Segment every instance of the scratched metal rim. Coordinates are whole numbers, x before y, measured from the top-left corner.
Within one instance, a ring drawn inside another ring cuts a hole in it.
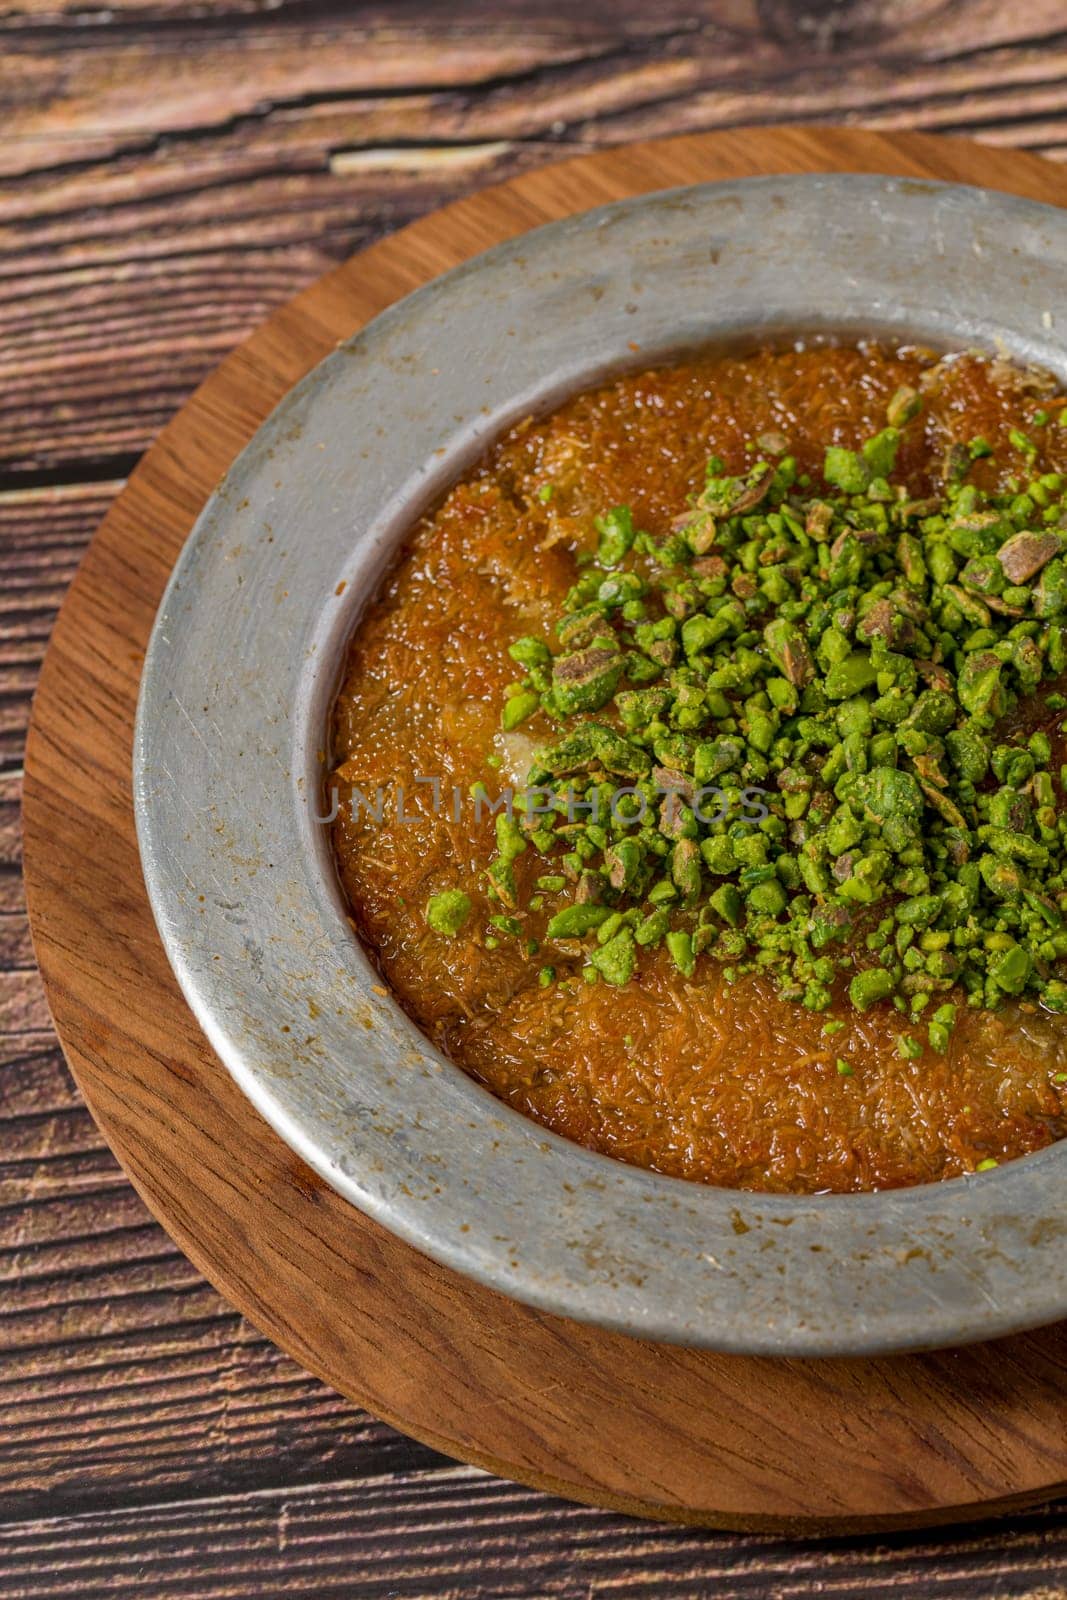
[[[500,1104],[435,1051],[387,994],[347,924],[317,807],[326,720],[346,639],[411,521],[507,424],[611,372],[699,344],[807,330],[914,337],[947,347],[1000,345],[1067,378],[1067,352],[1054,315],[1067,271],[1067,216],[1057,209],[982,190],[878,177],[830,175],[758,179],[664,192],[592,211],[492,249],[397,304],[314,370],[277,408],[202,511],[162,601],[144,668],[135,746],[135,804],[147,889],[174,972],[214,1049],[263,1116],[339,1193],[430,1256],[520,1301],[642,1337],[763,1355],[867,1354],[987,1338],[1067,1316],[1067,1141],[981,1176],[875,1195],[775,1197],[711,1188],[638,1170],[565,1142]]]

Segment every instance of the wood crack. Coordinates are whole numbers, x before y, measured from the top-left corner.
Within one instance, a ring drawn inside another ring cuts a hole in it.
[[[0,495],[55,488],[73,489],[108,483],[119,487],[135,468],[140,459],[141,451],[100,458],[59,461],[45,468],[0,469]]]

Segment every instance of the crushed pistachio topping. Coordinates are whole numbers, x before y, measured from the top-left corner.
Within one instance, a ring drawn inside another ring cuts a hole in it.
[[[974,462],[991,453],[986,440],[948,447],[938,492],[917,501],[893,477],[900,440],[923,406],[916,391],[902,388],[889,402],[886,427],[857,450],[827,448],[821,486],[800,478],[783,436],[763,435],[751,470],[737,477],[713,457],[702,488],[662,542],[639,530],[625,505],[598,519],[596,553],[579,555],[580,572],[550,639],[522,636],[509,649],[523,676],[510,686],[500,720],[508,732],[538,714],[556,731],[533,760],[519,813],[496,817],[498,852],[489,869],[489,895],[521,918],[512,863],[530,847],[548,858],[537,892],[566,896],[547,922],[548,941],[580,941],[588,979],[622,986],[638,974],[643,951],[662,944],[686,980],[710,957],[735,975],[764,972],[783,995],[819,1012],[842,984],[857,1012],[888,1003],[911,1014],[934,1050],[947,1049],[958,1005],[995,1007],[1007,996],[1036,996],[1051,1011],[1067,1011],[1067,983],[1055,974],[1067,951],[1067,822],[1058,815],[1067,769],[1055,770],[1049,736],[1010,731],[1010,713],[1067,668],[1067,481],[1054,472],[987,492],[967,480]],[[905,1059],[922,1050],[913,1034],[899,1036]],[[1031,460],[1030,436],[1017,428],[1012,441]]]

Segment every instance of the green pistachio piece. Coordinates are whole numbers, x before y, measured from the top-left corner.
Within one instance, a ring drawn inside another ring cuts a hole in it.
[[[1018,868],[992,854],[980,856],[978,863],[979,870],[983,881],[992,896],[1001,901],[1012,901],[1021,898],[1025,882],[1022,874]]]
[[[849,997],[853,1006],[863,1013],[895,992],[896,984],[892,974],[883,968],[873,967],[856,974],[849,985]]]
[[[540,707],[540,695],[533,691],[523,691],[508,698],[503,707],[501,714],[501,726],[504,731],[512,731],[531,716]]]
[[[1067,562],[1057,557],[1047,564],[1043,570],[1034,594],[1033,605],[1035,614],[1040,618],[1057,617],[1067,610]]]
[[[442,891],[430,897],[426,904],[425,915],[429,927],[436,933],[451,937],[459,933],[469,918],[473,904],[465,892],[454,889]]]
[[[916,389],[908,385],[903,385],[895,391],[888,404],[886,413],[887,421],[893,429],[901,429],[921,413],[923,406],[922,397]]]
[[[1020,994],[1026,986],[1032,970],[1032,962],[1028,953],[1022,946],[1015,944],[997,958],[990,968],[990,977],[996,987],[1012,995]]]
[[[768,623],[764,630],[764,640],[768,653],[785,678],[793,685],[803,687],[814,677],[815,668],[807,642],[798,628],[786,619],[779,617]]]
[[[693,952],[691,935],[681,931],[674,931],[666,934],[666,945],[675,965],[685,978],[693,976],[695,968],[695,957]]]
[[[844,660],[833,664],[824,679],[824,691],[831,700],[846,699],[875,684],[877,673],[872,657],[862,652],[850,653]]]
[[[750,911],[761,915],[778,916],[787,906],[787,894],[781,883],[775,878],[754,885],[747,893],[747,904]]]
[[[840,489],[846,494],[861,494],[865,492],[871,480],[872,473],[866,461],[854,452],[837,446],[831,446],[826,449],[823,470],[823,474],[827,483]]]
[[[605,864],[608,870],[609,883],[613,889],[625,892],[635,887],[642,877],[646,854],[644,846],[636,839],[624,838],[605,851]]]
[[[601,566],[610,568],[619,565],[633,545],[636,536],[630,509],[626,506],[618,506],[595,520],[599,536],[597,559]]]
[[[598,710],[614,697],[623,669],[623,661],[617,647],[594,644],[588,648],[554,658],[552,680],[553,709],[561,715]]]
[[[731,884],[722,884],[709,896],[709,904],[717,916],[734,929],[739,925],[743,916],[744,904],[736,888]]]
[[[514,661],[527,668],[547,666],[552,659],[550,650],[543,640],[532,636],[524,636],[514,641],[508,648],[508,654]]]
[[[1046,983],[1041,995],[1041,1001],[1045,1008],[1057,1014],[1067,1013],[1067,983],[1057,979],[1053,979]]]
[[[652,758],[636,744],[622,737],[612,728],[592,722],[581,724],[557,744],[536,757],[527,779],[533,785],[543,784],[548,778],[558,778],[598,765],[611,774],[627,778],[640,778],[651,770]]]
[[[946,745],[950,759],[962,779],[971,783],[978,783],[984,778],[989,766],[989,742],[969,726],[949,731],[946,735]]]
[[[623,986],[632,978],[636,964],[636,955],[633,932],[627,927],[622,929],[601,946],[592,952],[589,958],[590,964],[598,971],[605,981],[614,986]]]
[[[546,933],[549,939],[579,938],[599,927],[611,914],[610,908],[601,905],[589,904],[575,904],[565,908],[552,917],[547,926]]]
[[[638,923],[633,935],[639,946],[654,946],[659,944],[667,933],[670,923],[670,910],[666,907],[660,907]]]
[[[745,752],[745,746],[740,739],[727,736],[719,739],[702,742],[695,747],[693,762],[693,775],[698,784],[710,784],[721,775],[740,766]]]
[[[735,871],[739,864],[733,841],[724,835],[703,840],[700,847],[704,861],[710,873],[716,876],[725,876]]]
[[[903,925],[911,927],[927,927],[936,920],[941,911],[943,903],[942,896],[935,894],[915,896],[902,902],[895,909],[896,920]]]
[[[1023,585],[1040,572],[1063,548],[1064,540],[1059,534],[1052,532],[1038,533],[1023,531],[1008,538],[996,553],[996,559],[1008,583],[1015,585]]]
[[[866,441],[862,448],[863,459],[871,478],[884,480],[888,478],[893,470],[900,441],[900,432],[896,426],[888,426],[878,434]]]
[[[985,715],[996,717],[1002,716],[1007,704],[1002,680],[1003,666],[997,656],[987,651],[979,651],[967,657],[957,680],[957,693],[964,710],[974,716]]]

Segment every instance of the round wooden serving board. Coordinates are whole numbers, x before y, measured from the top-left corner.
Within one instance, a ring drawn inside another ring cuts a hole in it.
[[[273,406],[313,364],[391,302],[479,250],[551,219],[640,192],[694,182],[791,171],[854,170],[969,182],[1067,204],[1067,174],[1036,158],[960,142],[846,130],[746,129],[619,148],[538,170],[454,204],[381,241],[289,303],[212,374],[148,453],[97,534],[61,612],[44,666],[29,741],[25,790],[25,869],[37,953],[66,1057],[105,1135],[147,1204],[193,1261],[253,1322],[307,1368],[379,1416],[450,1455],[567,1496],[651,1516],[727,1527],[808,1532],[886,1527],[971,1517],[1050,1496],[1067,1487],[1067,1325],[962,1351],[870,1361],[745,1359],[645,1344],[526,1309],[435,1265],[339,1199],[273,1134],[219,1064],[182,999],[160,945],[142,883],[131,805],[131,736],[142,656],[171,565],[210,491]]]

